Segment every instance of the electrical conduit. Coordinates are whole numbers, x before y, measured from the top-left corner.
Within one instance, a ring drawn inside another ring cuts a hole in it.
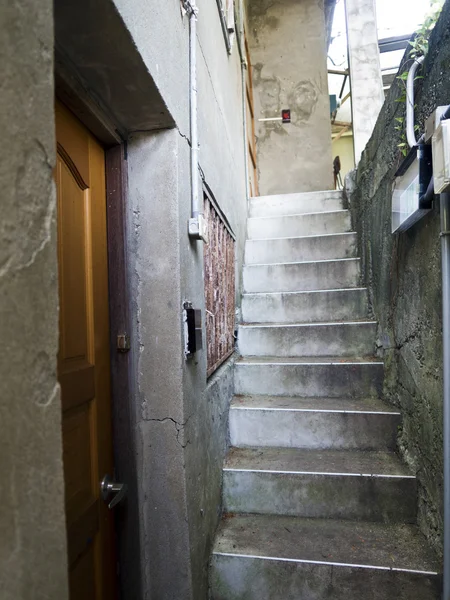
[[[191,217],[189,220],[189,236],[195,239],[206,241],[206,231],[203,210],[203,203],[200,198],[199,191],[198,156],[199,156],[198,133],[197,82],[197,23],[198,9],[195,0],[184,0],[183,5],[189,17],[189,60],[190,82],[190,120],[191,164]]]
[[[417,143],[415,134],[414,111],[415,104],[414,103],[414,87],[415,75],[418,68],[424,61],[425,57],[423,56],[415,59],[413,64],[410,69],[407,80],[407,90],[406,113],[406,131],[408,144],[411,148],[417,146]]]

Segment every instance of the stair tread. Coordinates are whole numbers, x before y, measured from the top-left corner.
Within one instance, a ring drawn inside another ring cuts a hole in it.
[[[224,465],[224,470],[261,471],[290,473],[333,474],[399,477],[415,478],[409,469],[394,452],[382,451],[326,450],[310,450],[290,448],[257,447],[259,448],[231,448]]]
[[[284,559],[302,562],[383,568],[387,570],[404,570],[435,574],[439,571],[436,558],[427,546],[426,541],[416,526],[401,524],[389,524],[292,517],[257,515],[226,515],[220,526],[213,551],[214,554],[222,554]]]
[[[300,364],[298,365],[307,364],[334,365],[349,365],[366,364],[383,365],[384,363],[375,357],[353,357],[349,358],[339,357],[319,357],[315,356],[309,357],[282,357],[260,356],[258,357],[240,357],[235,364],[242,365],[274,364],[279,365]]]
[[[320,397],[308,398],[304,397],[270,396],[255,395],[253,396],[234,396],[231,403],[231,409],[289,410],[323,412],[344,412],[349,413],[353,412],[384,413],[396,415],[400,414],[398,410],[388,405],[381,400],[376,398],[328,398]]]

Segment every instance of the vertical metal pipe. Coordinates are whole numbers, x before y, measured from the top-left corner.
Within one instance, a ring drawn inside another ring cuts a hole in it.
[[[199,193],[199,177],[198,166],[199,162],[198,123],[198,115],[197,68],[197,21],[198,9],[194,0],[185,0],[184,6],[189,15],[189,63],[190,85],[190,126],[191,148],[191,218],[189,219],[188,230],[189,236],[195,239],[207,241],[207,236],[203,212],[203,199]]]
[[[443,325],[443,431],[444,447],[443,451],[444,457],[444,578],[444,587],[443,600],[450,600],[450,193],[440,194],[441,232],[442,272]]]
[[[204,212],[200,208],[199,204],[198,181],[198,119],[197,96],[197,46],[196,42],[197,18],[198,10],[194,1],[190,1],[190,13],[189,17],[190,25],[190,126],[191,148],[191,180],[192,202],[192,217],[197,217],[200,212]]]

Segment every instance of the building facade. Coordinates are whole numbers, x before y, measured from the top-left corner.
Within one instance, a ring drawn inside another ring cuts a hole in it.
[[[201,201],[218,224],[210,233],[222,236],[214,248],[230,252],[235,269],[187,234],[191,213],[190,42],[189,7],[177,0],[27,1],[5,4],[1,10],[1,118],[5,141],[1,151],[2,212],[0,250],[0,316],[7,359],[1,362],[2,499],[0,557],[1,596],[8,600],[39,598],[64,600],[72,589],[72,597],[144,599],[201,599],[207,597],[207,571],[212,541],[221,513],[221,471],[227,444],[227,413],[233,390],[233,354],[220,335],[234,333],[229,312],[239,307],[248,195],[256,193],[258,170],[267,157],[258,125],[265,99],[259,78],[253,91],[246,68],[254,48],[254,25],[246,19],[247,6],[222,0],[199,1],[196,36],[199,151],[197,178]],[[186,357],[186,311],[190,307],[201,310],[203,347]],[[293,167],[270,176],[273,184],[261,186],[269,193],[289,178],[294,191],[294,164],[300,168],[296,140],[282,155]],[[209,287],[226,295],[228,309],[222,331],[217,315],[205,305]],[[105,474],[128,486],[126,499],[111,511]],[[331,146],[325,74],[320,71],[315,93],[325,119],[324,131]],[[310,19],[321,49],[325,49],[326,23],[322,6],[301,18]],[[329,187],[331,171],[327,151],[307,189]],[[226,264],[227,282],[207,279],[205,269],[219,273]],[[220,353],[209,361],[209,346]],[[294,131],[284,124],[286,139]],[[295,69],[303,69],[297,53]],[[104,504],[99,484],[106,488]],[[299,71],[295,81],[308,78]]]

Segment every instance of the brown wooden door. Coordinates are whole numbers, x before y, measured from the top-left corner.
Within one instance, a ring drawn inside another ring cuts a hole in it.
[[[247,64],[246,83],[246,123],[247,131],[248,153],[248,169],[250,196],[252,197],[260,195],[259,194],[257,163],[256,135],[255,132],[255,116],[253,94],[252,67],[251,62],[249,48],[246,34],[244,30],[245,47]]]
[[[105,159],[103,149],[84,126],[61,104],[56,102],[57,165],[56,169],[60,311],[60,335],[58,373],[61,386],[64,473],[70,591],[70,600],[109,600],[115,598],[115,572],[113,516],[101,497],[99,483],[105,474],[113,475],[111,428],[108,287],[106,220]]]

